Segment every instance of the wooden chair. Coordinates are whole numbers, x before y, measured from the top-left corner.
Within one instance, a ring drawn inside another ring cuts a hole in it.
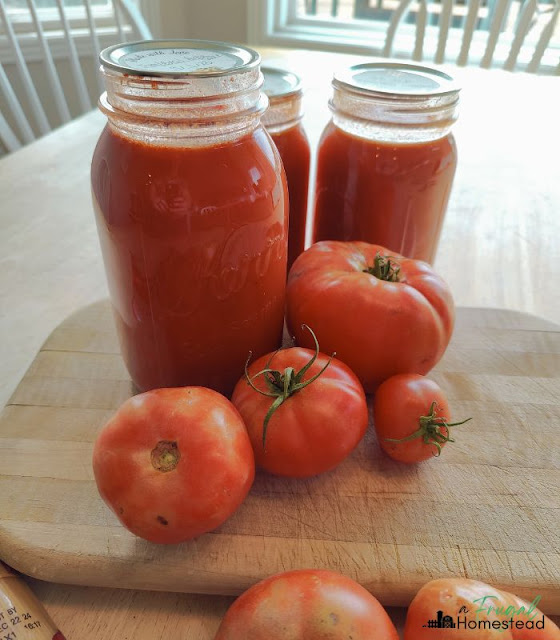
[[[34,0],[27,0],[28,13],[24,16],[17,12],[7,10],[4,0],[0,0],[0,25],[3,29],[0,36],[8,45],[20,89],[17,93],[4,68],[0,62],[0,90],[7,113],[0,112],[0,140],[9,153],[47,133],[53,128],[89,110],[94,106],[86,79],[95,73],[97,85],[92,94],[103,91],[97,70],[99,66],[98,55],[102,47],[130,40],[151,39],[150,31],[136,6],[129,0],[112,0],[110,14],[112,19],[105,17],[102,25],[96,20],[90,0],[83,0],[83,14],[77,27],[76,8],[65,7],[62,0],[56,0],[57,9],[47,10],[38,9]],[[43,69],[49,88],[49,95],[41,95],[32,77],[25,52],[30,50],[30,40],[39,48]],[[64,88],[49,42],[53,34],[63,37],[62,58],[68,61],[70,70],[68,77],[64,76]],[[91,53],[87,56],[94,64],[87,75],[88,60],[80,57],[77,45],[78,34]],[[48,118],[43,105],[52,100],[57,122],[53,123],[54,117]],[[74,96],[73,114],[69,106],[69,94]],[[25,20],[26,29],[21,28],[22,16]]]
[[[451,0],[442,0],[438,3],[427,0],[400,0],[398,7],[393,12],[387,32],[383,55],[389,57],[400,54],[395,52],[395,43],[398,29],[404,30],[412,47],[410,58],[417,61],[432,59],[437,64],[450,62],[461,65],[476,63],[485,68],[498,67],[511,71],[518,70],[534,73],[543,71],[541,65],[557,24],[560,11],[560,0],[555,0],[547,5],[548,11],[543,12],[538,0],[490,0],[487,6],[484,0],[467,0],[463,6]],[[409,14],[414,6],[416,15],[414,24],[402,24]],[[549,72],[560,74],[560,66],[558,58],[554,64],[548,68]],[[529,51],[530,59],[523,67],[519,60],[522,49],[525,56]],[[512,8],[515,4],[520,8],[517,16],[512,16]],[[456,8],[464,8],[464,15],[457,17]],[[526,38],[531,31],[540,31],[536,37]],[[453,20],[463,22],[459,28],[453,26]],[[436,17],[435,24],[429,24],[430,13],[432,18]],[[426,53],[426,44],[429,40],[431,51]],[[511,22],[510,29],[505,27]]]

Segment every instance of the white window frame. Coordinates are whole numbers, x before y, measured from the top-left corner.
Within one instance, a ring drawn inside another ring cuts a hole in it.
[[[295,0],[248,0],[250,18],[248,28],[250,41],[264,46],[288,46],[351,53],[361,55],[382,56],[389,22],[372,20],[340,19],[333,20],[308,16],[297,16],[295,9]],[[414,50],[415,32],[415,25],[401,24],[399,28],[399,43],[393,52],[393,57],[410,59],[410,52]],[[481,32],[473,34],[472,59],[478,62],[483,54],[482,40],[486,38]],[[435,32],[436,28],[427,26],[425,47],[429,57],[431,50],[435,50],[437,43],[437,35],[430,39],[430,31]],[[446,53],[447,60],[456,59],[460,48],[460,42],[448,42]],[[480,51],[477,51],[477,40],[481,40]],[[462,30],[450,28],[450,32]]]
[[[27,9],[8,9],[12,16],[12,25],[27,63],[43,61],[43,53],[37,37],[31,16]],[[67,57],[68,51],[63,32],[60,25],[60,15],[57,8],[38,8],[37,11],[41,20],[41,25],[50,48],[54,60]],[[91,35],[84,5],[66,8],[66,15],[71,28],[74,42],[79,56],[86,56],[92,53]],[[116,30],[112,6],[106,6],[92,5],[92,12],[97,28],[97,34],[101,48],[108,46],[114,42],[114,35]],[[5,34],[0,34],[0,58],[4,64],[13,64],[16,60]],[[134,0],[141,8],[145,5],[153,8],[155,3],[148,0]]]
[[[249,41],[262,46],[275,46],[326,50],[372,56],[382,56],[388,24],[388,22],[361,20],[324,19],[313,16],[298,16],[296,12],[296,0],[248,0],[248,29]],[[401,23],[397,43],[393,50],[392,57],[410,59],[414,49],[415,26]],[[482,59],[486,48],[487,37],[486,32],[475,31],[469,49],[468,64],[478,65]],[[450,36],[455,33],[457,38],[450,37],[446,48],[445,64],[455,64],[459,54],[461,43],[462,29],[450,28]],[[425,50],[425,60],[430,63],[437,46],[437,27],[428,25],[426,29]],[[513,37],[509,34],[504,34],[495,49],[494,59],[497,67],[506,59]],[[529,62],[532,52],[530,44],[522,47],[518,61],[518,69],[523,70],[525,63]],[[554,72],[557,63],[549,52],[548,64],[544,58],[541,67],[542,72]]]
[[[384,45],[386,28],[382,25],[361,20],[327,20],[311,16],[297,16],[295,9],[295,2],[288,0],[248,0],[248,12],[249,18],[248,29],[249,41],[264,46],[277,46],[302,47],[314,49],[337,51],[360,54],[380,55]]]

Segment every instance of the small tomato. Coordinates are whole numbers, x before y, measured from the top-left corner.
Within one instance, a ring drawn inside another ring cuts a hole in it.
[[[500,622],[501,618],[493,611],[487,612],[487,606],[490,601],[497,607],[507,607],[508,603],[500,591],[482,582],[460,578],[432,580],[421,588],[408,607],[403,640],[513,640],[510,630],[501,628],[491,628],[493,622]],[[436,627],[433,622],[441,619],[441,625],[445,624],[445,616],[449,616],[455,627]],[[481,628],[474,629],[468,627],[469,622],[476,625],[477,621],[481,621]],[[466,621],[466,627],[457,626],[457,617]]]
[[[296,570],[272,576],[256,584],[240,596],[227,611],[218,630],[215,640],[324,640],[373,640],[398,640],[398,634],[388,615],[377,599],[352,579],[331,571],[321,570]]]
[[[125,402],[99,433],[93,450],[93,467],[96,483],[101,496],[128,530],[140,537],[156,543],[177,543],[193,538],[218,527],[237,509],[248,493],[254,478],[254,457],[243,421],[234,406],[218,392],[201,387],[159,389],[136,395]]]
[[[368,425],[368,412],[365,394],[357,377],[344,363],[320,353],[318,344],[315,340],[316,351],[297,347],[285,349],[260,358],[251,365],[235,387],[232,400],[245,422],[253,448],[257,465],[274,474],[291,477],[307,477],[331,470],[349,455],[363,437]]]
[[[417,593],[408,609],[404,632],[404,640],[560,640],[560,631],[554,623],[531,605],[512,594],[497,589],[483,582],[464,578],[446,578],[432,581],[423,586]],[[544,621],[543,628],[539,629],[528,624],[531,619]],[[451,623],[456,626],[446,626]]]
[[[400,373],[414,373],[425,374],[433,368],[443,355],[451,337],[454,321],[454,303],[448,286],[427,263],[406,258],[383,247],[362,242],[323,241],[315,244],[297,258],[289,273],[287,288],[287,325],[299,346],[312,347],[310,336],[300,328],[303,322],[313,328],[324,352],[336,352],[338,358],[351,367],[363,384],[366,392],[373,392],[378,385],[390,376]]]
[[[443,391],[435,382],[421,375],[413,374],[400,374],[391,377],[381,384],[375,393],[373,406],[374,424],[380,446],[393,459],[407,463],[419,462],[440,454],[446,443],[452,441],[449,435],[449,427],[462,424],[469,419],[456,423],[450,423],[450,412],[448,403]]]

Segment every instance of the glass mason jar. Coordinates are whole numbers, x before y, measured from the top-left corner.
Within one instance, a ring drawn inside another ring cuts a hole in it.
[[[99,55],[106,89],[98,104],[109,120],[95,148],[91,169],[92,193],[100,242],[123,358],[134,383],[139,390],[171,386],[202,385],[229,394],[242,374],[250,351],[256,357],[280,347],[283,323],[287,253],[287,188],[280,156],[260,121],[269,101],[261,91],[260,55],[251,49],[216,42],[180,40],[128,43],[108,48]]]
[[[435,255],[457,164],[457,153],[454,138],[450,131],[458,113],[459,90],[451,77],[440,71],[414,65],[387,62],[359,64],[339,73],[333,79],[333,96],[329,104],[333,118],[324,131],[319,144],[313,240],[360,240],[381,245],[412,258],[433,262]]]
[[[303,114],[301,80],[296,74],[271,67],[262,67],[264,78],[263,90],[269,98],[269,107],[263,116],[262,121],[277,146],[284,165],[287,178],[289,197],[288,269],[305,247],[310,161],[310,145],[301,121]]]

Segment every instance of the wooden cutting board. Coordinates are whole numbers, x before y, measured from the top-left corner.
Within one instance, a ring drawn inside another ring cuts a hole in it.
[[[73,584],[235,595],[266,575],[293,568],[320,567],[341,571],[362,583],[386,605],[406,605],[421,585],[435,577],[468,576],[514,591],[531,600],[539,594],[543,611],[560,614],[560,326],[511,311],[460,309],[454,337],[445,357],[431,375],[447,392],[456,420],[473,415],[472,421],[454,431],[456,442],[446,448],[441,458],[415,466],[399,465],[380,452],[372,429],[352,456],[333,472],[308,480],[286,480],[260,473],[246,502],[222,528],[191,542],[173,546],[157,546],[134,537],[125,530],[97,494],[91,467],[91,452],[96,433],[122,401],[131,395],[132,387],[120,356],[108,301],[101,301],[76,313],[53,331],[0,416],[0,556],[21,572],[46,580]]]

